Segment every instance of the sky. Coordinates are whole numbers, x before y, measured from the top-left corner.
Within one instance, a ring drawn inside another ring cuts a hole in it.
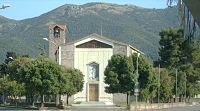
[[[4,9],[0,9],[0,15],[1,15],[8,18],[17,20],[21,20],[29,18],[31,18],[39,16],[56,8],[65,4],[72,4],[81,5],[87,3],[94,2],[98,2],[113,3],[122,5],[126,4],[135,5],[146,8],[154,8],[159,9],[168,7],[167,6],[166,4],[167,0],[0,0],[0,7],[4,4],[10,4],[11,6],[11,7]]]

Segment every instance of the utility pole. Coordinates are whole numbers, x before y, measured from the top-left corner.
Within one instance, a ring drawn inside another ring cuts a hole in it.
[[[177,102],[177,68],[176,70],[176,82],[175,95],[175,102]]]
[[[160,96],[160,65],[159,63],[159,68],[158,81],[158,105],[160,101],[159,102]]]
[[[154,67],[154,63],[152,63],[152,68],[153,80],[155,76]],[[152,80],[150,88],[152,88],[152,92],[153,90],[154,85],[153,87],[154,84]],[[153,98],[151,94],[151,101],[149,102],[153,103]]]
[[[135,81],[135,87],[134,94],[136,98],[135,101],[136,99],[135,103],[136,101],[136,108],[135,108],[137,111],[137,104],[138,100],[139,90],[138,83],[139,85],[138,80],[139,75],[138,72],[138,60],[139,54],[137,54],[136,67],[136,75],[135,79],[136,83]]]
[[[137,72],[137,78],[136,79],[137,82],[136,86],[138,90],[138,53],[137,55],[137,69],[136,74]],[[137,97],[138,95],[136,93],[136,105],[137,103]]]
[[[101,23],[101,38],[102,36],[102,21]]]
[[[186,97],[187,85],[186,87],[187,83],[187,77],[185,72],[185,95],[184,93],[185,99],[185,103],[186,101]]]

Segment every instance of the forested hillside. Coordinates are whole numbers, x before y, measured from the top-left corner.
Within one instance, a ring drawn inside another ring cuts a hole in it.
[[[152,59],[157,59],[158,55],[157,53],[159,45],[159,33],[162,29],[170,27],[178,27],[178,15],[176,7],[164,9],[148,9],[139,7],[132,5],[122,5],[103,3],[89,3],[84,5],[64,5],[47,13],[41,15],[37,17],[32,18],[18,21],[9,19],[2,16],[0,16],[0,61],[2,62],[4,59],[7,51],[14,51],[21,54],[27,54],[33,56],[38,55],[38,49],[39,45],[43,47],[48,51],[48,43],[41,38],[48,37],[48,25],[54,23],[66,23],[68,28],[67,41],[73,41],[88,35],[88,34],[95,33],[100,34],[102,24],[102,29],[103,35],[108,37],[119,41],[128,43],[142,51]]]

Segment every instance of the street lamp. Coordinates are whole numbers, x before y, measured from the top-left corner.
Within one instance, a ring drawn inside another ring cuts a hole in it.
[[[49,41],[48,38],[43,38],[44,40]]]
[[[47,38],[42,38],[43,40],[48,41],[52,43],[56,46],[58,45],[56,43],[52,41]]]
[[[137,104],[138,100],[137,99],[139,98],[137,98],[139,94],[139,89],[138,76],[139,78],[138,69],[138,63],[139,53],[137,53],[136,67],[136,75],[135,79],[136,83],[135,81],[135,87],[134,94],[136,97],[136,111],[137,109]]]
[[[9,57],[9,59],[13,60],[13,57]]]

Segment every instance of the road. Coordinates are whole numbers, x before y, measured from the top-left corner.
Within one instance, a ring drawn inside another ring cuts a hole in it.
[[[200,111],[200,106],[187,106],[185,107],[174,108],[168,109],[156,110],[157,111]]]
[[[25,109],[11,107],[0,107],[0,110],[4,111],[7,110],[11,111],[14,110],[23,110]]]
[[[79,107],[81,108],[71,108],[70,111],[129,111],[125,109],[127,108],[112,107],[108,108],[101,108],[103,107],[99,108],[98,107],[90,108],[83,108]]]
[[[107,108],[99,107],[89,107],[91,108],[87,107],[71,107],[71,108],[64,110],[63,110],[62,109],[57,111],[127,111],[129,110],[126,110],[126,108],[112,107],[105,107]],[[5,110],[9,111],[16,110],[25,110],[23,109],[19,109],[18,107],[18,109],[10,107],[0,107],[0,111],[5,111]],[[50,111],[54,111],[58,109],[56,109],[47,109]]]
[[[114,107],[107,108],[104,108],[100,107],[102,108],[96,107],[92,108],[82,107],[74,107],[70,108],[66,110],[59,110],[62,111],[129,111],[124,108]],[[185,107],[173,108],[167,109],[157,110],[153,110],[154,111],[200,111],[200,106],[189,106]],[[0,111],[3,110],[3,111],[6,110],[24,110],[22,109],[8,108],[4,107],[0,107]],[[149,111],[153,111],[151,110],[149,110]],[[54,109],[49,109],[52,110]]]

